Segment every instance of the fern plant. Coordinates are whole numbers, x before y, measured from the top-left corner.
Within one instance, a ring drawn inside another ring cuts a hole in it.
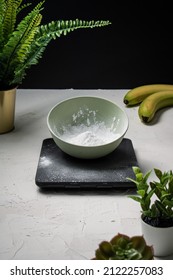
[[[52,39],[58,38],[62,35],[66,35],[74,30],[82,28],[89,28],[102,27],[111,24],[111,22],[102,20],[100,21],[86,21],[77,19],[75,20],[59,20],[50,22],[47,24],[41,24],[42,18],[41,12],[44,7],[44,0],[40,2],[33,8],[18,22],[18,16],[21,11],[26,10],[32,3],[27,3],[23,4],[23,0],[0,0],[0,89],[8,89],[16,87],[21,84],[26,74],[26,70],[32,66],[37,64],[41,58],[47,46]]]

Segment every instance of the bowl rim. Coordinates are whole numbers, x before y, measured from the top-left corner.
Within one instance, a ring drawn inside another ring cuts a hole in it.
[[[47,117],[47,124],[48,128],[52,135],[53,135],[61,141],[63,141],[62,142],[75,147],[89,148],[97,148],[106,146],[111,144],[120,139],[124,136],[127,131],[129,127],[129,119],[127,114],[118,104],[111,100],[103,97],[100,97],[92,95],[82,95],[80,96],[76,96],[68,98],[56,103],[49,111]],[[65,140],[60,137],[56,134],[55,134],[50,125],[49,120],[51,114],[56,107],[62,104],[71,100],[78,99],[80,98],[87,98],[102,99],[100,100],[106,101],[118,107],[118,108],[124,115],[126,119],[126,126],[124,129],[123,133],[114,140],[110,141],[110,142],[98,145],[81,145],[72,143]]]

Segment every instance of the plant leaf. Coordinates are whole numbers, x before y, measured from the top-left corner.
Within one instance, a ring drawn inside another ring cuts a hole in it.
[[[173,195],[173,176],[171,176],[169,183],[169,187],[168,188],[169,192]]]
[[[162,174],[161,170],[154,168],[154,171],[157,177],[161,180],[162,176]]]
[[[142,197],[142,198],[145,197],[146,192],[144,192],[146,191],[142,189],[137,191],[138,195]]]
[[[167,211],[165,206],[163,205],[164,204],[159,201],[157,199],[155,202],[155,205],[160,212],[160,214],[161,212],[164,217],[164,215],[167,216],[169,215]]]
[[[127,196],[132,199],[133,199],[133,200],[141,203],[142,199],[140,197],[132,195],[129,195],[131,196]]]

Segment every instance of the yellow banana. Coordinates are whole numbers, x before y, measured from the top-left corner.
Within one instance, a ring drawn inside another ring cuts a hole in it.
[[[164,91],[156,92],[145,98],[139,106],[138,113],[139,116],[142,121],[146,123],[150,122],[154,117],[156,112],[160,109],[165,107],[172,106],[173,106],[173,90],[168,90]]]
[[[142,102],[145,98],[154,93],[159,91],[172,90],[173,90],[173,84],[151,84],[147,85],[143,85],[132,89],[127,92],[124,97],[124,102],[127,106],[131,106],[136,105]]]

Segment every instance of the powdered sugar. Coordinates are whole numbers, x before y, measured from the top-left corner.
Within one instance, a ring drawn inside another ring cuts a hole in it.
[[[96,122],[96,123],[89,125],[85,124],[73,125],[69,125],[65,127],[63,127],[63,132],[61,136],[61,139],[70,143],[78,145],[87,146],[96,146],[106,144],[113,141],[120,136],[120,135],[116,133],[110,128],[106,127],[105,123],[103,122]],[[86,122],[89,124],[89,121]]]
[[[100,110],[93,110],[87,107],[84,103],[84,105],[80,107],[77,111],[64,120],[64,122],[54,128],[57,135],[63,140],[69,143],[82,146],[97,146],[106,144],[111,142],[115,140],[121,136],[117,132],[117,127],[119,123],[119,119],[116,115],[111,116],[108,122],[104,121],[106,117],[102,111],[102,107]],[[112,117],[112,122],[111,120]]]

